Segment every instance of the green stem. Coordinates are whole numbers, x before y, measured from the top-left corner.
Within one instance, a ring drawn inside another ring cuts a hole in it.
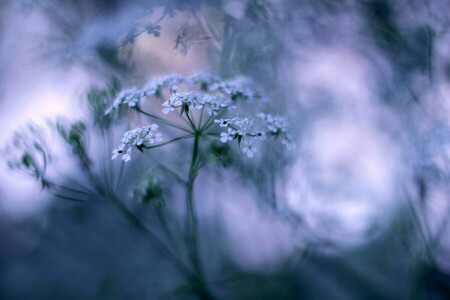
[[[157,165],[160,169],[164,171],[174,178],[178,183],[184,187],[186,187],[186,181],[182,178],[177,173],[166,166],[162,164],[158,163]]]
[[[202,272],[198,256],[197,245],[197,227],[198,227],[194,201],[193,195],[193,191],[195,179],[197,174],[197,169],[196,167],[198,158],[199,140],[199,136],[197,133],[194,138],[192,157],[191,163],[189,171],[188,180],[186,187],[186,195],[187,217],[187,239],[188,245],[190,252],[190,257],[194,266],[195,271],[200,275]]]
[[[202,127],[202,123],[204,111],[204,107],[202,107],[200,111],[200,115],[199,120],[197,127],[197,128],[201,128]]]
[[[178,137],[163,143],[151,146],[145,147],[142,148],[149,149],[163,146],[178,140],[194,137],[194,135],[190,134],[188,135],[186,135]]]
[[[141,220],[132,213],[121,201],[111,195],[110,197],[109,197],[118,209],[127,220],[139,231],[146,234],[153,241],[155,246],[160,253],[162,255],[172,261],[177,269],[188,277],[192,276],[191,270],[180,260],[178,258],[147,226],[143,224]]]
[[[164,232],[167,237],[169,241],[172,245],[175,253],[178,253],[178,245],[174,236],[164,213],[161,207],[155,207],[157,216],[160,223]]]
[[[194,123],[193,118],[191,118],[189,114],[191,113],[187,112],[185,114],[187,118],[192,129],[193,130],[195,131],[196,130],[195,121]]]
[[[213,119],[214,115],[211,115],[207,120],[204,125],[204,126],[200,128],[200,131],[203,132],[211,125],[209,124],[212,119]],[[212,122],[211,124],[213,124]]]
[[[189,257],[193,266],[196,276],[196,294],[203,299],[213,299],[215,298],[209,291],[205,283],[201,261],[198,246],[198,223],[193,194],[194,185],[197,175],[199,167],[198,161],[199,157],[199,141],[201,133],[202,132],[198,131],[195,134],[193,147],[191,164],[190,166],[188,180],[186,186],[187,222],[186,226],[187,230],[187,235],[186,239],[189,253]]]

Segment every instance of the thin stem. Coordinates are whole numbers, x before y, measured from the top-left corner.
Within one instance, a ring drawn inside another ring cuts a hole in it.
[[[186,277],[196,276],[192,272],[171,250],[165,243],[161,241],[155,233],[150,229],[136,216],[113,194],[108,192],[108,190],[104,190],[102,186],[98,182],[97,178],[89,168],[86,171],[89,178],[91,178],[94,185],[99,194],[106,198],[110,200],[128,221],[138,230],[143,233],[147,234],[154,243],[156,247],[160,254],[171,260],[174,264],[177,269],[183,273]]]
[[[177,182],[183,186],[186,186],[186,181],[182,178],[177,173],[166,166],[162,164],[158,163],[157,166],[164,171],[173,177]]]
[[[87,196],[95,196],[95,193],[93,193],[88,190],[85,191],[76,189],[71,187],[56,183],[52,182],[52,185],[63,190],[66,190],[70,192],[76,193],[83,194]]]
[[[204,106],[203,106],[200,111],[200,115],[199,120],[197,127],[197,128],[201,128],[202,127],[202,123],[204,111]]]
[[[84,200],[74,197],[60,194],[56,192],[54,194],[55,196],[66,200],[78,202],[90,202],[85,200]]]
[[[159,221],[162,227],[165,234],[170,242],[174,248],[174,252],[177,253],[178,251],[178,245],[170,227],[164,214],[161,207],[155,206],[156,213]]]
[[[186,187],[187,225],[186,223],[187,233],[186,240],[189,253],[189,257],[193,266],[196,276],[196,293],[203,299],[213,299],[215,298],[208,289],[205,282],[198,246],[198,223],[193,194],[193,190],[195,181],[199,168],[198,159],[199,161],[199,140],[201,135],[201,131],[197,131],[194,137],[191,165],[190,166],[188,180]]]
[[[214,114],[211,115],[205,123],[205,125],[199,130],[203,133],[204,132],[211,127],[214,123],[214,118],[217,119],[221,118],[221,117],[224,113],[224,111],[220,111],[218,115],[215,116]]]
[[[189,114],[189,112],[186,112],[185,114],[191,126],[191,127],[195,132],[196,128],[195,123],[191,118]]]
[[[122,159],[121,163],[118,176],[117,177],[116,182],[114,188],[114,192],[116,192],[120,183],[120,181],[121,181],[124,169],[124,165],[125,163]]]
[[[171,122],[167,120],[152,114],[148,113],[137,107],[136,110],[141,113],[149,117],[159,121],[165,123],[165,124],[178,129],[191,133],[191,130],[188,129],[182,126],[175,123]]]
[[[210,126],[209,124],[212,119],[213,119],[214,115],[211,115],[207,120],[204,125],[200,130],[202,132],[203,132]]]
[[[160,147],[165,145],[169,144],[178,140],[194,137],[194,135],[190,134],[188,135],[186,135],[178,137],[163,143],[151,146],[148,146],[142,148],[148,149]]]
[[[141,220],[134,215],[123,203],[113,196],[109,197],[119,210],[130,222],[136,229],[142,232],[147,234],[153,241],[156,247],[160,254],[173,261],[176,268],[188,277],[192,276],[191,270],[180,260],[178,258],[156,235],[156,234],[143,224]]]
[[[193,264],[195,270],[199,277],[202,277],[202,270],[199,257],[198,250],[197,240],[198,224],[193,195],[193,191],[195,179],[197,174],[197,165],[199,146],[199,136],[197,133],[194,138],[194,142],[191,162],[186,190],[187,222],[186,226],[187,230],[187,239],[189,250],[189,255]]]

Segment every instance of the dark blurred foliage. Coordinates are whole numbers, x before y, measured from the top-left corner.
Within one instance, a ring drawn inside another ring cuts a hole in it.
[[[45,211],[18,222],[4,214],[0,220],[0,299],[193,299],[203,295],[195,292],[195,283],[188,282],[158,248],[143,228],[152,228],[158,237],[167,236],[164,242],[176,244],[178,237],[169,235],[182,227],[168,199],[178,198],[180,191],[171,184],[177,180],[168,178],[157,162],[173,158],[162,152],[125,168],[108,166],[110,145],[97,145],[96,136],[111,142],[111,126],[125,124],[107,117],[103,113],[121,86],[128,82],[134,66],[121,58],[119,52],[133,43],[140,34],[147,34],[158,40],[165,32],[161,21],[184,11],[194,15],[204,6],[217,10],[221,24],[220,49],[209,48],[211,63],[224,78],[239,74],[251,76],[276,102],[267,105],[269,111],[287,112],[294,123],[301,118],[308,121],[308,111],[289,100],[293,95],[289,88],[295,85],[295,79],[285,72],[291,59],[304,54],[312,44],[324,45],[339,40],[366,55],[376,71],[373,75],[382,104],[397,112],[406,122],[415,142],[420,125],[411,121],[418,114],[416,108],[426,104],[423,98],[436,83],[437,75],[444,73],[449,80],[450,62],[436,59],[436,40],[448,33],[450,1],[387,1],[383,0],[347,1],[320,0],[312,1],[246,1],[242,18],[233,17],[222,9],[225,1],[169,1],[71,0],[23,1],[22,17],[34,10],[42,10],[55,29],[42,56],[46,59],[55,58],[64,64],[80,63],[87,66],[107,83],[104,88],[93,88],[85,97],[91,121],[73,123],[60,119],[51,124],[81,168],[56,185],[52,203]],[[321,250],[340,248],[329,241],[314,238],[301,247],[274,272],[251,272],[227,257],[224,253],[220,231],[205,220],[199,220],[204,263],[211,270],[209,287],[219,299],[450,299],[450,276],[435,259],[441,232],[435,237],[425,232],[427,219],[423,214],[430,191],[435,185],[448,184],[448,173],[425,161],[414,166],[414,191],[390,223],[382,232],[359,247],[334,252]],[[260,204],[294,226],[305,226],[301,217],[278,211],[275,178],[282,178],[284,169],[293,160],[276,146],[265,149],[258,167],[234,155],[227,144],[211,142],[205,146],[210,177],[222,179],[222,170],[234,172],[245,185],[255,187]],[[123,22],[108,32],[84,36],[86,27],[100,18],[108,24],[108,17],[131,8],[132,22]],[[193,40],[213,40],[206,32],[189,32],[190,27],[180,27],[173,42],[174,49],[186,55]],[[53,185],[45,180],[46,166],[43,159],[35,160],[29,155],[20,157],[16,168],[24,168],[45,187]],[[356,15],[363,23],[358,38],[333,28],[343,14]],[[183,143],[179,149],[182,154],[172,160],[174,169],[187,154]],[[378,63],[377,54],[387,61],[391,72],[388,76]],[[88,154],[89,145],[104,152],[101,157]],[[108,203],[109,190],[124,198]],[[39,143],[31,143],[36,153],[46,159]],[[155,15],[155,9],[162,6],[163,15]],[[75,183],[84,171],[88,177]],[[122,117],[130,116],[128,111],[120,111]],[[300,137],[303,128],[295,128]],[[146,19],[151,14],[153,23]]]

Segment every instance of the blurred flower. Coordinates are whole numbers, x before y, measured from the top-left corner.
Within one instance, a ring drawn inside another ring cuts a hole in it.
[[[165,88],[169,89],[171,93],[175,93],[179,85],[183,83],[184,79],[181,75],[175,74],[169,74],[150,80],[143,88],[143,94],[146,96],[154,95],[157,96],[161,96],[162,90]]]
[[[248,141],[244,141],[242,149],[242,152],[248,156],[246,157],[252,158],[257,151],[257,149],[252,143]]]
[[[112,106],[105,112],[105,114],[109,114],[113,111],[118,109],[121,105],[127,105],[127,106],[132,108],[136,107],[138,103],[141,98],[145,97],[145,93],[144,95],[141,90],[136,88],[137,87],[132,87],[132,88],[121,91],[118,95],[114,101]]]
[[[218,91],[230,96],[232,100],[246,100],[251,102],[255,100],[266,100],[266,97],[262,93],[262,92],[255,88],[254,84],[249,78],[240,76],[232,79],[227,80],[215,83],[209,88],[213,91]]]
[[[208,91],[212,84],[214,84],[218,83],[221,79],[221,77],[217,74],[213,72],[207,71],[203,71],[201,72],[197,72],[192,75],[187,79],[187,83],[191,85],[198,85],[202,91]]]

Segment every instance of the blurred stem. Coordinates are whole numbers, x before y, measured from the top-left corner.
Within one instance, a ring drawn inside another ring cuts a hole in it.
[[[144,233],[153,241],[156,247],[160,254],[173,262],[176,268],[186,276],[189,277],[193,276],[192,272],[172,251],[165,243],[161,241],[155,233],[150,229],[123,203],[112,193],[110,193],[107,189],[105,190],[98,182],[97,178],[89,168],[87,172],[88,177],[91,178],[93,183],[99,194],[110,200],[115,206],[118,210],[139,232]]]
[[[213,30],[208,25],[208,24],[205,20],[200,13],[193,13],[196,22],[198,27],[204,36],[205,38],[209,39],[213,42],[212,44],[217,50],[221,51],[222,49],[221,44],[220,46],[219,39],[220,39],[217,33]]]
[[[186,181],[179,175],[177,173],[166,166],[160,163],[157,164],[157,165],[160,169],[164,171],[174,178],[178,183],[184,187],[186,187]]]
[[[226,77],[231,75],[230,60],[231,56],[233,39],[231,23],[231,19],[229,16],[225,15],[224,16],[223,39],[222,50],[220,58],[220,62],[219,66],[221,75],[225,76]]]
[[[156,213],[159,221],[165,234],[172,245],[175,253],[179,253],[178,249],[178,245],[170,227],[166,217],[162,209],[163,208],[159,206],[155,206]]]

